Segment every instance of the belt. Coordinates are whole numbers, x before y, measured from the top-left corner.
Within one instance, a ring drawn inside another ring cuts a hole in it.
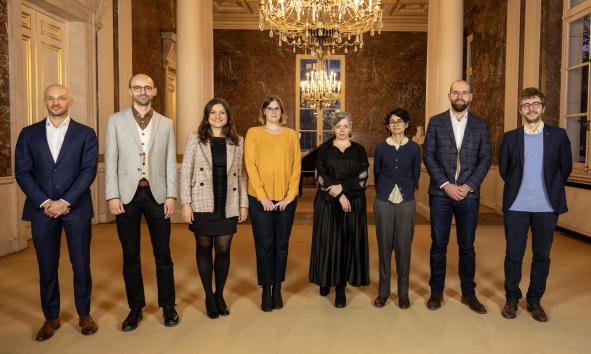
[[[138,182],[138,187],[149,187],[150,185],[149,181],[147,179],[143,178]]]

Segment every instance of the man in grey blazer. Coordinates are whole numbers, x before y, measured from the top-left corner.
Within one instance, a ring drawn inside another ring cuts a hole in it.
[[[180,321],[175,308],[175,291],[172,260],[169,245],[171,225],[170,218],[174,210],[174,205],[177,194],[176,177],[177,171],[175,142],[172,121],[156,112],[151,108],[151,102],[157,91],[151,78],[144,74],[137,74],[129,81],[129,92],[133,100],[133,106],[110,116],[107,124],[105,155],[105,173],[106,195],[111,213],[116,216],[117,231],[123,250],[123,273],[130,312],[122,324],[122,331],[131,331],[135,329],[142,318],[142,309],[145,305],[145,299],[140,258],[140,236],[141,215],[145,217],[148,227],[156,263],[159,306],[163,308],[164,326],[175,326]]]

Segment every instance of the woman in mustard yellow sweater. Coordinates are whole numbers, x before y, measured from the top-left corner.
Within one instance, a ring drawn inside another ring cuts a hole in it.
[[[262,295],[261,309],[266,312],[282,308],[281,283],[285,279],[288,251],[289,238],[295,214],[301,165],[301,157],[299,141],[296,131],[283,126],[287,122],[284,106],[280,98],[275,96],[267,96],[262,105],[260,119],[262,126],[250,128],[246,134],[244,160],[249,179],[248,184],[249,214],[253,230],[256,251],[258,284],[263,288]]]

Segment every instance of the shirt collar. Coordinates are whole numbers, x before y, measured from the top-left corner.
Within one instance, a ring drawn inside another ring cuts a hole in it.
[[[455,120],[457,122],[463,122],[464,120],[464,118],[468,118],[468,110],[466,110],[462,116],[461,116],[459,120],[456,117],[453,112],[451,108],[450,108],[449,112],[451,120],[453,121]]]
[[[544,125],[543,120],[538,127],[533,131],[528,128],[527,125],[524,125],[524,133],[530,135],[535,135],[539,134],[543,131]]]
[[[57,129],[62,128],[66,128],[69,126],[70,120],[71,120],[69,114],[62,122],[58,127],[55,127],[48,116],[46,118],[46,126],[49,127]]]
[[[386,143],[391,146],[395,146],[397,145],[391,137],[389,137],[386,139]],[[402,146],[408,143],[409,139],[405,136],[406,137],[403,137],[399,146]]]
[[[140,114],[135,108],[132,104],[131,110],[132,109],[133,116],[137,119],[141,119],[142,118]],[[143,118],[146,120],[151,119],[151,118],[153,114],[153,109],[151,108],[144,116]]]

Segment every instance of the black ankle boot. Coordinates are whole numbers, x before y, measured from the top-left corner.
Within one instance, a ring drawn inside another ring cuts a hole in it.
[[[281,283],[275,283],[272,289],[272,296],[273,308],[276,309],[280,309],[283,307],[283,303],[281,291]]]
[[[262,291],[262,293],[261,310],[265,312],[269,312],[273,310],[273,303],[271,295],[271,286],[269,285],[267,286],[263,286]]]
[[[216,293],[215,295],[216,303],[218,311],[221,316],[227,316],[231,313],[230,312],[227,306],[223,297],[223,294],[220,294]]]
[[[320,296],[324,296],[323,297],[328,295],[330,291],[330,287],[328,286],[320,286],[319,292]]]
[[[346,305],[345,285],[344,284],[340,284],[336,286],[336,291],[335,302],[334,306],[338,308],[344,308]]]
[[[207,296],[205,300],[205,304],[207,315],[210,319],[216,319],[219,317],[219,313],[214,296]]]

